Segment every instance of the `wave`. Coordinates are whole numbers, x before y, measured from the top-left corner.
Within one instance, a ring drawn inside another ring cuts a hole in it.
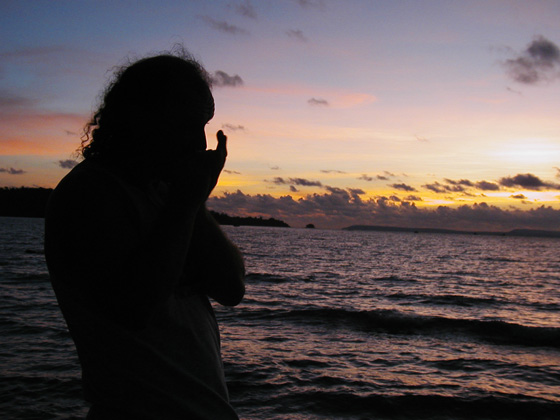
[[[429,296],[424,299],[423,302],[424,303],[439,305],[450,305],[470,307],[470,306],[493,305],[501,302],[500,300],[494,297],[473,297],[458,295],[437,295],[435,296]]]
[[[474,297],[450,294],[444,295],[424,295],[400,293],[395,293],[386,296],[390,299],[399,300],[406,300],[417,301],[423,304],[438,305],[449,305],[467,307],[493,305],[505,302],[494,297]]]
[[[522,263],[523,261],[518,260],[520,259],[515,259],[504,257],[486,257],[481,259],[484,261],[495,262],[499,262],[518,263]]]
[[[559,311],[560,309],[560,304],[552,303],[534,303],[530,304],[537,309],[544,311]]]
[[[25,249],[24,253],[27,254],[33,254],[40,255],[44,255],[44,249],[42,248],[35,249],[29,248],[27,249]]]
[[[332,272],[315,273],[303,276],[293,275],[289,277],[273,274],[252,272],[246,275],[245,280],[249,282],[282,283],[287,282],[311,282],[317,280],[318,274],[322,278],[332,278],[334,277],[339,278],[340,274]],[[417,279],[399,277],[394,275],[386,275],[388,276],[375,277],[371,280],[375,282],[395,282],[416,283]]]
[[[250,273],[246,275],[245,280],[247,282],[255,282],[278,283],[282,283],[292,281],[293,279],[286,277],[279,276],[270,274],[260,273]]]
[[[4,375],[0,384],[0,410],[3,414],[2,418],[19,419],[49,419],[72,418],[84,418],[88,409],[83,401],[83,394],[79,373],[74,375],[58,377],[43,374],[35,375],[8,374]]]
[[[415,279],[409,278],[405,278],[394,275],[389,275],[385,276],[377,277],[373,278],[373,281],[379,281],[398,282],[407,282],[414,283],[419,282]]]
[[[558,404],[550,401],[534,398],[527,398],[521,399],[516,395],[485,396],[460,398],[442,395],[400,395],[388,396],[376,394],[357,395],[353,393],[336,391],[315,391],[282,393],[278,395],[269,395],[267,403],[273,405],[289,419],[291,414],[299,413],[297,418],[303,414],[311,414],[324,416],[328,418],[344,418],[348,419],[367,418],[395,419],[400,418],[429,419],[471,419],[475,418],[496,419],[526,419],[530,418],[547,419],[559,418],[560,410]]]
[[[300,323],[308,325],[326,325],[330,328],[338,328],[349,329],[367,333],[383,333],[403,335],[464,336],[485,340],[496,344],[533,346],[560,348],[560,328],[550,327],[532,327],[504,321],[451,318],[404,313],[394,310],[386,310],[382,309],[363,311],[358,311],[335,308],[326,308],[314,307],[283,310],[262,309],[240,313],[240,317],[248,319],[262,319]]]
[[[515,374],[510,373],[510,378],[518,378],[522,375],[524,382],[538,384],[542,386],[556,387],[560,382],[560,372],[556,372],[548,366],[537,366],[533,365],[529,366],[523,363],[519,363],[511,359],[500,360],[484,358],[459,357],[461,356],[442,360],[424,360],[423,363],[436,369],[441,372],[454,372],[469,376],[475,374],[488,375],[488,372],[516,372]]]

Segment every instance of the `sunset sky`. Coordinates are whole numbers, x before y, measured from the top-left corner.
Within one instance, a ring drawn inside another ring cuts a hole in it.
[[[337,228],[355,224],[367,224],[488,230],[523,228],[560,230],[560,1],[372,1],[361,0],[87,1],[5,1],[0,4],[0,186],[30,186],[53,187],[71,169],[82,130],[115,66],[182,43],[215,78],[216,115],[206,129],[210,146],[215,146],[215,132],[222,128],[229,137],[229,158],[219,184],[209,202],[211,208],[231,214],[281,218],[297,228],[311,222],[321,228]]]

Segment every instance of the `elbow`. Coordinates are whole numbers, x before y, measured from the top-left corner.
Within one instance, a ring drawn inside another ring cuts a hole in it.
[[[242,294],[239,296],[230,296],[222,298],[216,299],[218,303],[222,305],[223,306],[230,307],[234,307],[240,304],[243,298]]]
[[[229,286],[223,288],[218,292],[210,296],[220,304],[224,306],[233,307],[239,305],[242,301],[245,294],[245,290],[244,277],[240,276],[239,278],[234,279],[227,285]]]

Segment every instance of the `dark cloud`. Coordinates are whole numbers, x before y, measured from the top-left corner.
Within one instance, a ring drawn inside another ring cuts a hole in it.
[[[232,87],[242,86],[245,83],[239,75],[230,76],[225,71],[218,70],[211,76],[212,84],[216,86],[223,87],[227,86]]]
[[[441,186],[445,191],[450,192],[460,192],[465,194],[463,195],[471,196],[471,194],[466,193],[468,187],[475,187],[475,183],[467,179],[455,180],[447,179],[447,178],[443,180],[450,185],[445,185]]]
[[[456,186],[465,186],[472,187],[474,186],[473,182],[470,181],[465,179],[457,180],[446,179],[448,178],[444,179],[446,183]]]
[[[290,185],[290,191],[293,192],[299,192],[299,191],[294,185]]]
[[[329,106],[329,102],[327,100],[319,98],[312,98],[307,101],[309,105],[314,106]]]
[[[26,97],[19,95],[13,93],[9,91],[4,89],[0,89],[0,109],[4,111],[13,109],[15,110],[19,110],[30,107],[36,104],[36,101]]]
[[[362,206],[363,202],[360,196],[365,194],[365,191],[360,189],[350,188],[345,189],[336,187],[325,186],[325,190],[329,192],[326,194],[313,194],[312,197],[321,202],[326,206],[331,205],[343,211],[343,203],[351,203],[355,206]],[[310,195],[306,196],[310,198]]]
[[[271,166],[270,169],[273,170],[280,170],[280,167],[278,166]]]
[[[556,170],[556,178],[560,179],[560,168],[556,167],[553,168]]]
[[[529,190],[538,191],[543,189],[546,190],[551,190],[560,189],[560,185],[543,181],[539,178],[532,174],[528,173],[526,174],[518,174],[513,177],[504,177],[499,180],[499,184],[505,187],[514,188],[523,188]]]
[[[310,186],[315,186],[322,187],[322,183],[319,181],[312,181],[307,179],[301,178],[290,178],[286,179],[282,177],[276,177],[272,180],[265,180],[265,182],[270,182],[279,185],[287,185]]]
[[[202,16],[202,19],[211,27],[216,30],[230,34],[237,35],[245,35],[250,33],[246,30],[235,25],[229,23],[225,21],[219,21],[212,18],[208,16]]]
[[[324,188],[332,194],[341,194],[346,195],[348,194],[346,190],[341,188],[328,186],[324,186],[326,187]]]
[[[246,129],[244,126],[240,125],[235,125],[227,123],[226,123],[222,125],[222,129],[228,130],[231,131],[245,131]]]
[[[322,173],[333,173],[342,174],[346,174],[346,172],[338,170],[321,170]]]
[[[291,29],[287,31],[286,32],[286,33],[289,37],[301,42],[306,42],[308,41],[307,37],[303,34],[302,30],[297,29]]]
[[[446,186],[443,185],[436,181],[431,184],[427,184],[423,185],[423,187],[434,192],[439,193],[443,193],[447,192]]]
[[[464,193],[466,190],[466,188],[462,185],[453,185],[449,186],[445,186],[446,190],[450,192]]]
[[[295,0],[297,4],[298,4],[303,8],[323,8],[324,4],[323,0]]]
[[[26,173],[27,172],[21,169],[16,169],[12,167],[8,168],[0,168],[0,173],[6,173],[10,175],[21,175]]]
[[[511,87],[507,86],[509,87],[506,87],[506,91],[507,89],[508,91],[521,96],[524,94],[522,92],[511,88]]]
[[[322,183],[319,181],[313,181],[302,178],[290,178],[289,181],[294,184],[296,185],[303,186],[322,186]]]
[[[511,78],[519,83],[528,84],[535,84],[544,81],[550,81],[560,76],[560,50],[557,45],[542,36],[537,36],[518,57],[508,60],[504,63],[506,70]]]
[[[234,193],[227,193],[219,197],[211,197],[208,201],[209,208],[230,214],[272,217],[284,220],[293,226],[305,226],[311,219],[316,226],[337,228],[355,224],[369,224],[389,226],[446,228],[469,230],[506,231],[519,228],[532,229],[547,229],[560,226],[560,210],[544,206],[528,210],[511,209],[506,210],[483,203],[453,207],[440,206],[436,208],[417,208],[414,204],[407,201],[395,202],[389,197],[380,197],[365,200],[351,191],[332,187],[323,194],[310,194],[296,200],[291,196],[273,197],[267,194],[249,195],[238,190]]]
[[[396,189],[408,192],[415,192],[417,191],[415,188],[403,183],[397,184],[391,184],[390,186]]]
[[[483,181],[479,181],[475,183],[475,187],[480,190],[487,191],[497,191],[501,188],[500,187],[499,185],[493,182]]]
[[[515,195],[511,195],[510,198],[525,200],[528,198],[522,194],[517,194]]]
[[[257,19],[257,14],[255,9],[250,0],[245,0],[244,2],[237,4],[233,5],[233,8],[236,13],[242,16],[247,17],[253,19]]]
[[[284,185],[289,183],[290,182],[281,177],[275,177],[272,181],[265,180],[265,182],[271,182],[278,185]]]
[[[75,167],[78,163],[77,161],[70,159],[66,159],[68,160],[60,160],[56,163],[62,168],[67,169],[71,169]]]
[[[409,201],[423,201],[423,199],[419,196],[414,195],[410,195],[406,197],[405,196],[404,200]]]
[[[230,170],[224,169],[223,172],[225,173],[237,175],[241,175],[241,173],[237,171]]]
[[[396,175],[388,171],[384,171],[384,174],[389,177],[395,177]],[[404,174],[402,175],[406,176],[408,175]]]
[[[474,188],[485,191],[496,191],[500,189],[499,185],[495,183],[486,181],[480,181],[474,182],[466,179],[454,180],[445,178],[444,181],[447,184],[443,184],[436,181],[430,184],[423,185],[423,187],[434,192],[439,193],[448,193],[452,192],[461,193],[468,196],[473,196],[467,192],[467,188]]]
[[[375,179],[384,181],[388,181],[390,178],[396,176],[388,171],[384,171],[384,175],[377,174],[374,178],[366,174],[362,174],[359,178],[356,179],[364,180],[369,182],[374,180]]]

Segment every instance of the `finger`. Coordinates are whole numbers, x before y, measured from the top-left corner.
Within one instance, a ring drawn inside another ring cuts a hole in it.
[[[220,152],[221,155],[222,153],[224,157],[227,156],[227,146],[226,148],[227,142],[227,137],[223,132],[222,130],[219,130],[216,135],[217,136],[218,144],[216,150]]]

